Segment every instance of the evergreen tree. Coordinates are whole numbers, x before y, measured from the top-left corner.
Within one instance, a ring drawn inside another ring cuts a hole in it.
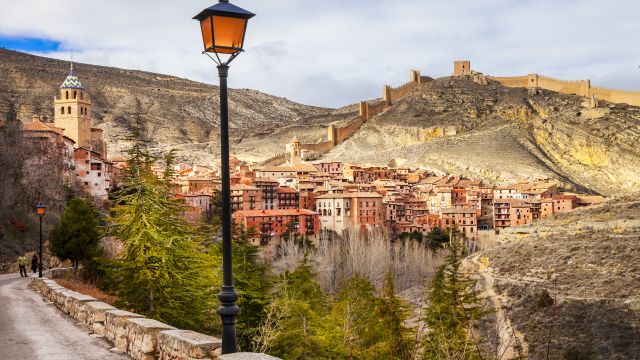
[[[49,248],[52,254],[63,260],[71,259],[75,269],[77,269],[79,261],[87,261],[100,254],[100,248],[98,244],[100,238],[98,217],[93,205],[89,201],[79,198],[72,198],[68,203],[64,211],[58,224],[50,231],[49,242]]]
[[[378,311],[383,324],[383,328],[386,333],[386,340],[390,355],[389,359],[411,359],[413,350],[412,335],[412,331],[404,325],[409,316],[409,311],[407,307],[400,298],[395,295],[395,288],[393,278],[393,271],[390,269],[386,272],[382,292],[378,304]]]
[[[377,307],[378,300],[375,295],[375,286],[367,279],[357,274],[345,282],[336,296],[330,313],[323,322],[323,337],[327,341],[326,347],[332,358],[343,359],[392,359],[390,349],[386,346],[387,338],[387,333],[384,328],[385,324],[381,319]]]
[[[280,333],[276,337],[272,346],[272,354],[288,360],[317,359],[327,359],[326,342],[318,335],[324,317],[327,313],[326,298],[315,278],[307,258],[304,258],[297,268],[292,272],[286,272],[280,277],[278,292],[281,297],[277,300],[277,305],[289,316],[282,320]]]
[[[157,178],[150,169],[155,158],[149,154],[145,140],[141,140],[139,127],[134,125],[134,130],[132,135],[133,145],[129,151],[128,166],[123,189],[115,194],[115,205],[111,210],[111,224],[108,229],[108,234],[116,237],[123,243],[124,249],[119,260],[103,262],[107,276],[107,286],[118,295],[121,302],[125,307],[178,327],[211,333],[219,328],[215,310],[219,304],[214,290],[220,287],[220,258],[204,245],[204,237],[208,234],[196,231],[195,227],[187,223],[183,216],[184,204],[170,198],[170,174],[166,174],[162,179]],[[164,160],[169,173],[172,166],[172,153]]]
[[[238,227],[234,227],[234,239],[232,247],[232,259],[234,282],[234,287],[238,295],[237,305],[240,307],[241,311],[238,317],[237,329],[239,337],[240,349],[249,348],[271,299],[270,291],[272,286],[272,280],[269,274],[267,264],[261,261],[259,255],[260,249],[249,241],[250,234]],[[221,259],[222,247],[221,241],[215,248]]]
[[[432,250],[436,250],[445,247],[449,242],[449,232],[444,230],[439,227],[437,227],[428,232],[425,237],[427,244]]]
[[[425,310],[424,321],[429,330],[423,339],[424,351],[424,359],[481,359],[482,355],[478,346],[479,341],[472,334],[477,321],[486,314],[477,293],[474,289],[475,283],[460,271],[461,260],[459,254],[460,233],[454,229],[450,233],[450,252],[445,263],[439,267],[431,283],[430,303]]]
[[[10,102],[7,111],[5,115],[7,122],[15,122],[19,121],[18,118],[17,110],[14,102]]]

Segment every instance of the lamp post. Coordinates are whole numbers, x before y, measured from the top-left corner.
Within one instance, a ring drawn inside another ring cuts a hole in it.
[[[228,113],[227,82],[229,63],[243,51],[244,39],[248,20],[254,16],[254,14],[229,3],[228,0],[220,0],[217,4],[205,9],[193,18],[200,23],[204,47],[204,53],[216,62],[220,81],[220,127],[221,149],[222,222],[223,244],[223,279],[222,290],[218,295],[221,305],[217,310],[217,314],[221,316],[222,328],[222,354],[235,353],[237,349],[237,342],[235,325],[238,314],[240,310],[236,304],[238,296],[233,287],[231,242],[232,238],[231,220],[229,154]]]
[[[41,204],[37,204],[39,205],[36,205],[36,212],[39,218],[39,278],[42,278],[43,274],[43,250],[42,227],[42,219],[46,212],[46,206]]]

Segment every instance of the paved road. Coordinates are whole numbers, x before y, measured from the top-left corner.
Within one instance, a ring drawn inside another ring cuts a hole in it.
[[[129,359],[125,355],[112,353],[108,350],[111,346],[104,339],[91,337],[88,332],[74,324],[72,319],[60,311],[53,305],[44,301],[42,297],[27,286],[29,280],[21,277],[17,274],[0,275],[0,359],[7,360],[65,360],[106,359],[111,360]]]

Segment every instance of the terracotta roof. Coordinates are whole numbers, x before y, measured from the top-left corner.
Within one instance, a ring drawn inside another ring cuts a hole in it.
[[[382,195],[378,193],[369,192],[355,191],[357,192],[335,193],[330,193],[318,196],[316,199],[324,199],[345,198],[382,198]]]
[[[231,186],[231,190],[260,190],[256,187],[244,184],[239,184]]]
[[[23,130],[28,131],[43,131],[54,132],[62,135],[64,129],[43,123],[39,121],[34,121],[34,122],[23,124]]]
[[[307,215],[315,215],[320,213],[305,209],[289,209],[285,210],[281,209],[275,209],[273,210],[238,210],[234,212],[234,216],[247,217],[261,217],[284,216]]]
[[[292,188],[288,187],[278,187],[276,190],[277,193],[298,193],[298,191]]]

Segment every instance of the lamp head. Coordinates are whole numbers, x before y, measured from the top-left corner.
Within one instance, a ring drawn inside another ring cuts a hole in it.
[[[202,11],[193,18],[200,22],[205,52],[212,52],[218,54],[236,55],[243,50],[244,40],[248,20],[254,16],[255,14],[229,3],[228,0],[220,0],[220,2]]]

